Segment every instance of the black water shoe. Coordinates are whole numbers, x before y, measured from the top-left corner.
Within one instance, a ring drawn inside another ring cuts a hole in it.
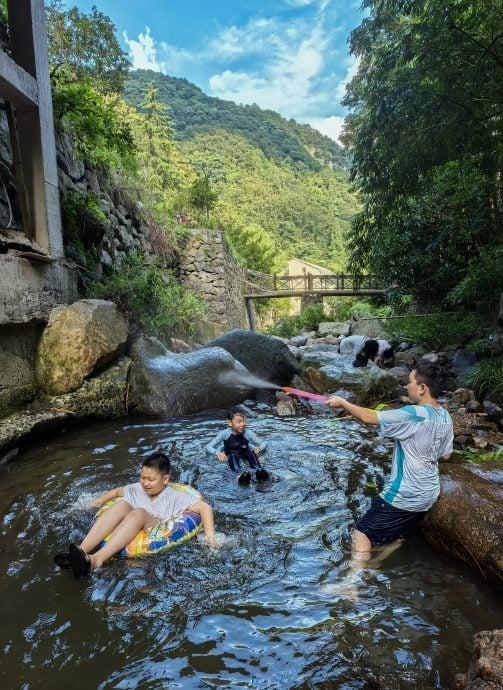
[[[256,477],[257,481],[265,481],[271,478],[269,474],[265,469],[261,468],[256,471]]]
[[[71,570],[72,566],[71,567],[70,554],[68,553],[57,553],[53,558],[54,563],[61,569],[66,570]]]
[[[241,485],[246,486],[250,484],[251,480],[251,476],[250,472],[243,472],[238,478],[238,483]]]
[[[74,578],[81,579],[88,575],[90,571],[90,560],[86,553],[75,544],[70,542],[69,547],[69,555],[71,567]]]

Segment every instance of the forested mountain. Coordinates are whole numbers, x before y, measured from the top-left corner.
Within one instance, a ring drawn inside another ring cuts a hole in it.
[[[347,178],[345,155],[341,147],[309,126],[285,119],[275,112],[262,110],[257,106],[243,106],[207,96],[198,88],[185,80],[143,70],[132,72],[125,85],[125,96],[131,105],[148,117],[151,109],[164,108],[169,130],[169,145],[174,148],[167,155],[172,189],[163,189],[173,210],[190,212],[200,222],[223,230],[238,259],[249,268],[266,272],[282,271],[289,259],[295,256],[321,264],[335,270],[344,270],[346,262],[345,237],[358,205]],[[191,188],[182,179],[184,173],[198,177]],[[195,195],[203,198],[201,213],[197,213]],[[203,208],[205,194],[212,198],[207,208]]]
[[[152,82],[157,90],[157,99],[169,107],[169,116],[174,126],[176,139],[184,140],[202,132],[208,133],[220,129],[240,135],[259,148],[267,158],[271,158],[277,162],[285,162],[302,170],[319,171],[322,166],[329,166],[340,170],[348,168],[349,162],[344,150],[333,141],[308,125],[302,125],[291,119],[287,120],[277,113],[270,110],[263,110],[256,105],[241,105],[205,95],[198,87],[184,79],[175,78],[148,70],[138,70],[131,73],[125,84],[125,97],[134,107],[139,107],[143,100],[148,84]]]

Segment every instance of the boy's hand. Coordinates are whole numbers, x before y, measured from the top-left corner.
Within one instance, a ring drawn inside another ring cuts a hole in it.
[[[325,404],[329,405],[332,408],[343,408],[346,401],[342,398],[338,396],[335,396],[328,399]]]
[[[217,460],[224,463],[227,462],[227,457],[225,453],[223,452],[217,452],[216,455]]]
[[[255,447],[254,449],[253,447],[253,451],[257,456],[261,455],[262,451],[263,450],[259,447]]]

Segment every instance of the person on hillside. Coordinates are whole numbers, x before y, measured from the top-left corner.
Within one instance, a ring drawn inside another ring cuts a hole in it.
[[[365,364],[353,364],[353,366],[366,366],[369,359],[381,368],[394,366],[394,349],[388,341],[384,339],[367,339],[364,343],[362,348],[355,359],[356,361],[359,356],[366,359]]]
[[[326,401],[331,408],[343,408],[349,415],[366,424],[379,425],[382,436],[395,439],[390,477],[380,494],[372,499],[371,506],[358,522],[353,533],[352,552],[355,559],[366,560],[370,558],[372,546],[400,544],[399,540],[411,532],[425,513],[435,503],[440,491],[438,461],[449,459],[453,445],[453,430],[451,416],[437,401],[445,381],[445,373],[438,365],[421,361],[410,374],[407,388],[408,396],[412,404],[399,409],[375,412],[353,404],[343,398],[335,396]]]
[[[247,418],[241,407],[234,407],[227,413],[227,429],[219,432],[213,440],[206,445],[206,451],[221,462],[228,462],[231,471],[238,476],[238,482],[242,485],[248,485],[251,481],[251,474],[248,470],[241,472],[241,462],[246,460],[251,470],[255,470],[256,480],[261,481],[269,479],[269,474],[262,466],[258,458],[266,449],[267,443],[260,440],[255,433],[246,428]]]
[[[361,351],[363,347],[365,342],[368,340],[367,336],[359,335],[350,335],[342,339],[339,344],[339,353],[342,355],[355,355]]]
[[[148,530],[157,525],[188,510],[200,515],[207,542],[213,546],[217,545],[212,507],[197,492],[189,487],[184,490],[175,489],[168,485],[169,480],[170,460],[166,454],[157,452],[143,459],[139,482],[110,490],[92,502],[90,507],[98,507],[115,498],[121,498],[96,519],[80,546],[70,542],[69,552],[55,555],[54,561],[60,568],[71,569],[75,578],[82,578],[101,566],[109,559],[128,545],[141,530]],[[95,551],[109,534],[109,539],[99,550]]]
[[[383,339],[371,339],[366,336],[360,335],[351,335],[342,339],[339,345],[339,353],[342,355],[356,355],[352,365],[355,367],[366,367],[370,359],[380,367],[388,367],[394,365],[394,351],[389,342]]]

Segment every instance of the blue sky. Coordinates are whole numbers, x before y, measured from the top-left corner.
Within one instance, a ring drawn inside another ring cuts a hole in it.
[[[337,140],[345,112],[340,103],[347,82],[356,71],[356,60],[348,54],[347,40],[350,31],[361,23],[360,0],[65,0],[68,6],[74,5],[87,13],[94,4],[114,22],[120,40],[135,68],[148,68],[193,82],[209,95],[245,104],[255,103],[302,122],[306,122]]]

